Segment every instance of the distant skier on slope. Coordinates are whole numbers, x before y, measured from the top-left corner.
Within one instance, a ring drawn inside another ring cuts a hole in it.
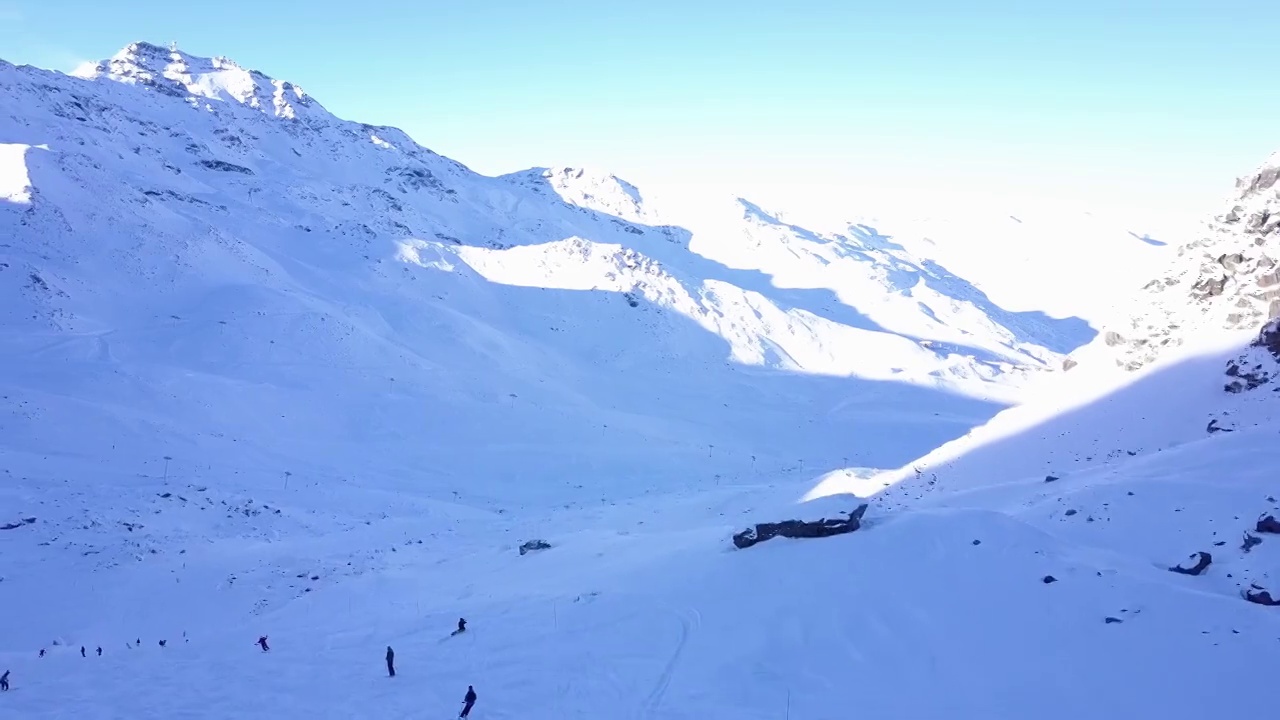
[[[477,696],[472,686],[468,685],[468,690],[464,698],[464,707],[459,717],[463,719],[467,718],[477,698]]]
[[[256,643],[260,646],[263,652],[267,652],[270,649],[267,642],[267,636],[265,635],[259,638]]]
[[[82,657],[87,657],[86,654],[86,648],[83,646],[81,646],[80,650]]]
[[[99,645],[96,650],[98,656],[101,656],[103,652],[102,648]]]
[[[388,672],[390,677],[395,677],[394,660],[394,650],[388,645],[385,658]]]
[[[10,671],[6,670],[0,677],[0,691],[9,691],[9,679]]]
[[[43,658],[46,654],[46,651],[43,647],[39,652],[39,657]]]
[[[457,629],[450,635],[456,635],[466,631],[466,620],[463,618],[459,618],[458,625]]]

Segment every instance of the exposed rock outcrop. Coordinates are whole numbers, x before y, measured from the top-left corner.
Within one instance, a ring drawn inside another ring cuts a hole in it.
[[[861,526],[861,520],[869,505],[864,503],[851,512],[843,513],[846,517],[830,518],[821,518],[813,521],[797,520],[790,520],[774,523],[761,523],[735,534],[732,539],[736,547],[745,548],[778,536],[793,538],[811,538],[824,537],[854,532]]]
[[[1192,338],[1214,333],[1265,330],[1254,345],[1260,348],[1274,347],[1275,359],[1280,361],[1280,335],[1276,321],[1280,319],[1280,236],[1280,195],[1276,189],[1276,177],[1280,175],[1280,153],[1275,154],[1251,175],[1237,181],[1237,191],[1220,214],[1204,225],[1197,238],[1180,246],[1164,274],[1142,287],[1147,300],[1130,320],[1105,328],[1095,343],[1098,355],[1111,358],[1120,367],[1133,372]],[[1263,364],[1250,356],[1228,367],[1227,391],[1240,392],[1268,383],[1280,367],[1269,356]]]

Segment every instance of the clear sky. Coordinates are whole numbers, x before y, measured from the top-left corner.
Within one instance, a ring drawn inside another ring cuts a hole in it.
[[[1280,93],[1275,92],[1275,28],[1280,27],[1280,2],[1248,0],[1095,0],[996,2],[989,0],[790,0],[631,0],[624,2],[557,0],[342,1],[217,0],[196,3],[167,0],[0,0],[0,58],[63,70],[110,55],[130,41],[171,42],[197,55],[225,55],[248,67],[296,82],[340,117],[402,127],[421,143],[489,175],[537,165],[588,165],[635,181],[716,185],[768,201],[809,193],[846,197],[855,206],[866,192],[902,197],[926,205],[953,193],[1063,197],[1169,212],[1211,204],[1230,191],[1230,183],[1280,146]]]

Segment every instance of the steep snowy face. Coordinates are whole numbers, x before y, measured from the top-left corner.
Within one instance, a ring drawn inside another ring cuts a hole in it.
[[[1082,350],[1078,357],[1108,357],[1125,370],[1137,370],[1173,351],[1183,352],[1200,345],[1211,346],[1246,342],[1270,321],[1280,317],[1280,271],[1277,267],[1277,238],[1280,225],[1280,153],[1274,154],[1251,175],[1241,179],[1223,211],[1206,224],[1196,239],[1179,247],[1164,274],[1148,283],[1135,303],[1138,309],[1128,320],[1107,328],[1096,346]]]
[[[75,75],[88,79],[104,79],[140,85],[179,98],[205,98],[210,100],[234,102],[276,117],[291,119],[312,115],[324,117],[329,114],[299,87],[288,82],[273,79],[258,71],[245,69],[225,57],[205,58],[192,56],[175,48],[170,49],[144,42],[138,42],[129,45],[109,59],[76,71]]]

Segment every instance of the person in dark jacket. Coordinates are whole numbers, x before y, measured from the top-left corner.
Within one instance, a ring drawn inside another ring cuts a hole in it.
[[[87,657],[86,654],[86,648],[83,646],[81,646],[80,650],[82,657]]]
[[[390,677],[395,677],[394,660],[394,650],[388,645],[385,658],[388,672]]]
[[[265,635],[259,638],[256,643],[260,646],[263,652],[269,651],[269,647],[267,641],[267,636]]]
[[[464,632],[466,629],[466,622],[465,618],[459,618],[457,630],[453,634],[455,635]]]
[[[472,686],[469,685],[468,690],[464,698],[464,707],[459,717],[463,719],[467,718],[477,698],[477,696]]]
[[[9,691],[9,679],[10,671],[6,670],[0,677],[0,691]]]
[[[101,656],[103,652],[102,648],[99,645],[96,650],[98,656]]]

